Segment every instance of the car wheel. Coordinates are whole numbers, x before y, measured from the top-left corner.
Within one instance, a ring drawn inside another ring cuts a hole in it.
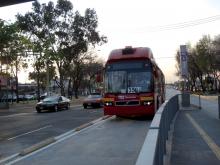
[[[41,110],[40,109],[36,109],[38,113],[41,113]]]
[[[57,112],[58,110],[58,106],[56,104],[54,107],[54,111]]]
[[[84,109],[88,108],[87,107],[87,105],[83,105]]]
[[[66,107],[67,110],[71,109],[70,108],[70,104],[68,103]]]

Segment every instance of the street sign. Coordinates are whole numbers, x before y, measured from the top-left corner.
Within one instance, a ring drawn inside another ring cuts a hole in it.
[[[181,74],[182,78],[187,78],[188,76],[188,54],[186,45],[180,45],[180,60]]]

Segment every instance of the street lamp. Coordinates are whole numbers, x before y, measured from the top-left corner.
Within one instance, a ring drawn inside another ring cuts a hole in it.
[[[49,93],[49,65],[50,61],[48,59],[46,62],[46,70],[47,84],[46,86],[47,96],[51,95]]]

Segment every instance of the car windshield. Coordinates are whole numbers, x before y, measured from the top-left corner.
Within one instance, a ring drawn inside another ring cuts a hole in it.
[[[48,97],[43,100],[43,102],[53,102],[58,101],[59,97],[57,96],[51,96],[53,97]]]

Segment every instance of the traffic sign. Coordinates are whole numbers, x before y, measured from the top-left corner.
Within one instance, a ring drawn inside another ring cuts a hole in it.
[[[186,45],[180,45],[180,60],[181,74],[182,78],[187,78],[188,76],[188,54]]]

